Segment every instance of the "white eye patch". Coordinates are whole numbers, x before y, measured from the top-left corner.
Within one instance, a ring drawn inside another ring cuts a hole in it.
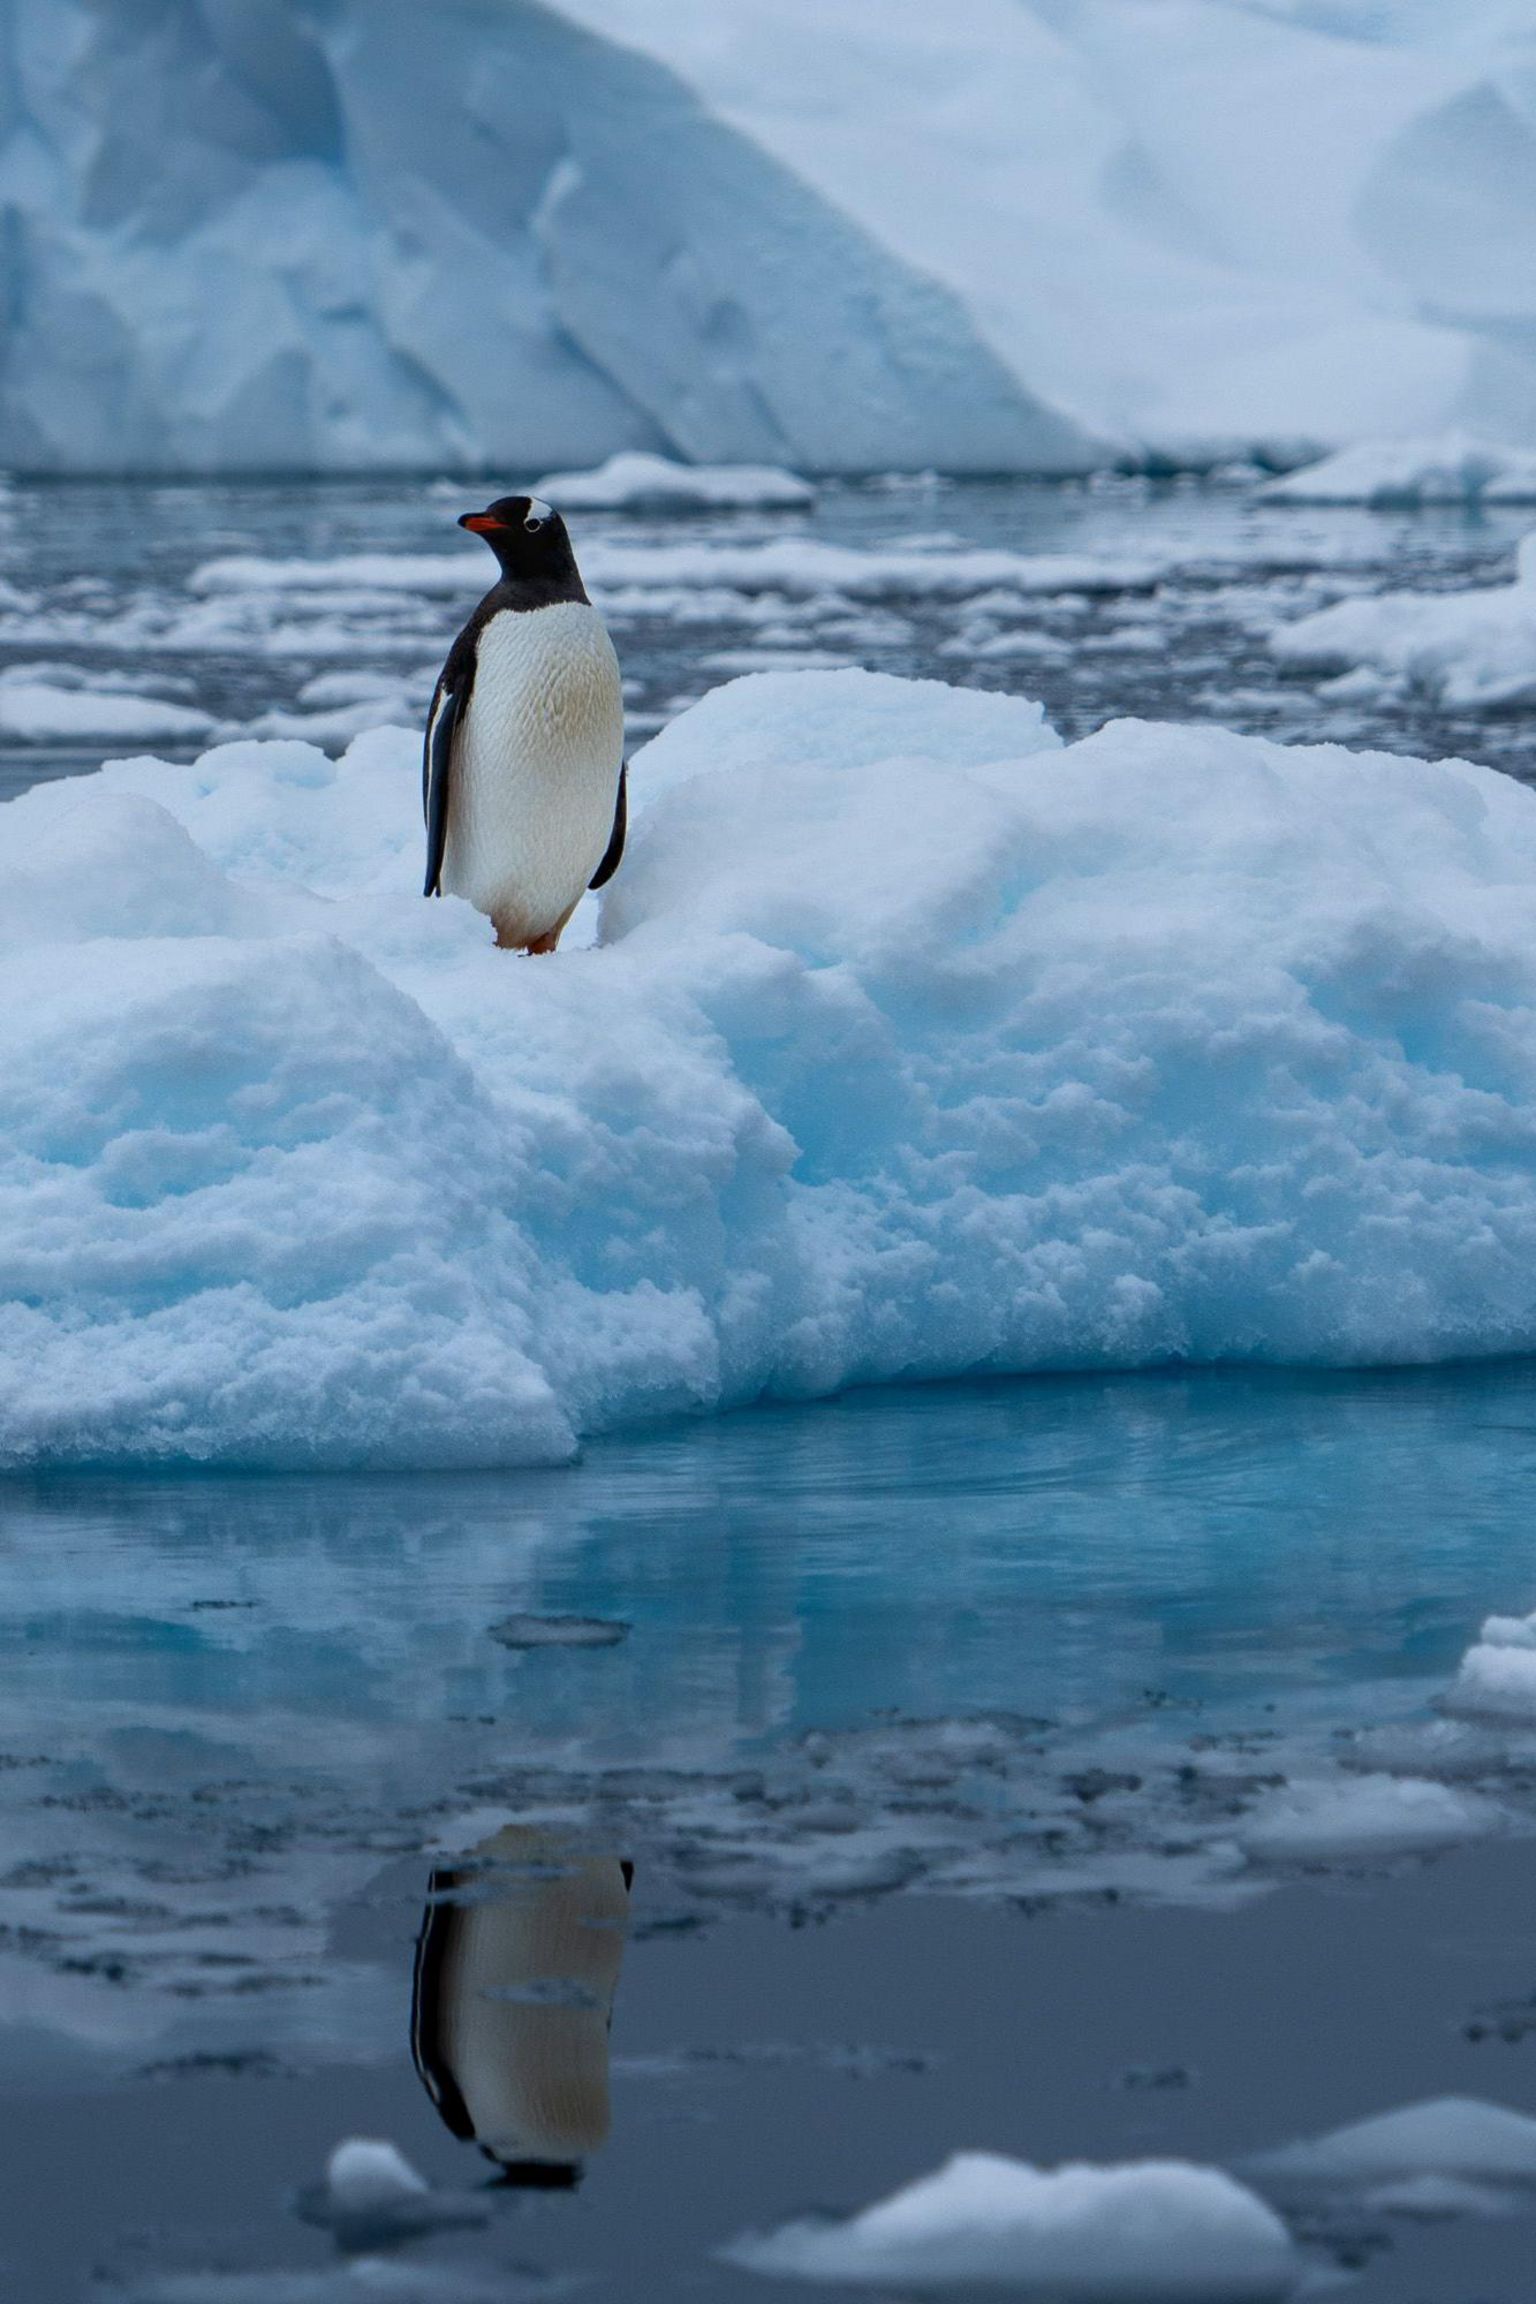
[[[552,508],[541,500],[529,498],[529,511],[525,518],[525,529],[533,533],[543,526],[553,515]]]

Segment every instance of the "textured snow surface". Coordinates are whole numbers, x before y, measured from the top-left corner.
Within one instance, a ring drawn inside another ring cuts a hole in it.
[[[1536,1350],[1535,803],[1490,771],[1126,721],[1064,749],[1026,701],[850,672],[759,675],[714,692],[635,758],[636,831],[593,947],[530,963],[497,954],[467,906],[419,901],[419,749],[412,732],[373,731],[336,763],[301,741],[230,744],[185,767],[143,759],[33,790],[4,811],[0,1084],[0,1432],[8,1461],[215,1459],[268,1464],[489,1464],[565,1457],[583,1432],[671,1411],[907,1376],[1240,1357],[1348,1365]]]
[[[1222,2172],[1171,2160],[1101,2167],[1075,2163],[1050,2172],[988,2152],[967,2152],[842,2224],[805,2222],[739,2240],[729,2252],[732,2260],[761,2273],[835,2283],[926,2292],[978,2288],[1048,2296],[1062,2304],[1157,2304],[1157,2300],[1230,2304],[1282,2298],[1292,2292],[1300,2269],[1284,2225],[1258,2198]]]
[[[1,132],[14,290],[0,398],[0,458],[36,469],[583,465],[624,450],[817,469],[1058,470],[1145,448],[1190,455],[1466,428],[1536,445],[1530,340],[1536,121],[1529,17],[1497,0],[1424,7],[1262,9],[1239,0],[952,0],[739,0],[713,11],[652,0],[518,0],[151,0],[127,10],[77,0],[6,0],[0,11]]]
[[[1489,1617],[1482,1626],[1478,1642],[1465,1653],[1447,1703],[1451,1710],[1474,1715],[1504,1716],[1536,1723],[1536,1614],[1525,1618]]]
[[[815,491],[807,481],[779,468],[755,466],[687,466],[651,453],[619,452],[594,471],[549,473],[534,484],[534,492],[561,509],[681,510],[801,507],[814,501]]]
[[[1502,1820],[1498,1809],[1475,1795],[1431,1781],[1371,1774],[1314,1782],[1294,1781],[1242,1822],[1236,1837],[1247,1855],[1261,1861],[1325,1862],[1333,1859],[1425,1853],[1464,1842],[1496,1828]]]
[[[1536,453],[1454,432],[1432,438],[1363,441],[1269,484],[1260,492],[1265,500],[1310,505],[1379,505],[1385,507],[1448,504],[1536,502]]]
[[[1521,543],[1514,583],[1445,593],[1387,592],[1374,597],[1343,601],[1280,628],[1270,641],[1279,661],[1306,672],[1339,674],[1365,668],[1389,682],[1420,687],[1449,708],[1511,706],[1536,700],[1536,535]]]

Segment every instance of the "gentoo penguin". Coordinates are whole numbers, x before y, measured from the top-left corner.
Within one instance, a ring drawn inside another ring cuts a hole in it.
[[[618,662],[607,630],[584,589],[564,522],[549,506],[534,498],[512,495],[461,518],[458,525],[485,539],[502,571],[454,642],[435,689],[424,745],[423,800],[427,832],[425,895],[460,894],[493,921],[498,947],[552,953],[582,893],[611,879],[623,853],[626,827],[627,767],[623,760],[623,703]]]
[[[452,2134],[477,2143],[513,2183],[550,2188],[577,2182],[584,2157],[605,2142],[609,2126],[608,2029],[627,1927],[632,1865],[610,1855],[584,1850],[556,1832],[509,1825],[484,1843],[463,1866],[433,1873],[416,1955],[412,2015],[412,2052],[417,2071]]]

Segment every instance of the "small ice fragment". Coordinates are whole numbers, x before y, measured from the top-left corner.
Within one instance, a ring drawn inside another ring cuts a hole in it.
[[[803,2220],[767,2234],[745,2234],[723,2252],[727,2260],[766,2275],[864,2286],[939,2291],[996,2285],[1018,2295],[1050,2296],[1053,2304],[1173,2304],[1256,2304],[1290,2295],[1300,2272],[1285,2225],[1253,2193],[1219,2170],[1173,2161],[1104,2166],[1072,2164],[1050,2172],[993,2153],[969,2152],[844,2222]]]
[[[344,2140],[331,2152],[322,2181],[303,2190],[295,2205],[305,2221],[330,2229],[340,2247],[351,2253],[379,2250],[440,2230],[484,2223],[488,2212],[484,2202],[471,2195],[435,2191],[389,2140],[355,2137]]]
[[[1478,1640],[1463,1656],[1456,1679],[1445,1700],[1447,1709],[1463,1713],[1491,1715],[1536,1721],[1536,1615],[1522,1617],[1491,1616],[1483,1623]]]
[[[1503,1818],[1494,1804],[1429,1780],[1375,1774],[1332,1781],[1294,1782],[1262,1804],[1241,1825],[1237,1837],[1246,1854],[1260,1861],[1317,1861],[1429,1852],[1495,1831]]]
[[[329,2195],[338,2208],[351,2212],[370,2210],[429,2192],[427,2182],[408,2162],[393,2143],[387,2140],[356,2137],[345,2140],[332,2151],[326,2166],[326,2182]]]
[[[535,483],[534,493],[545,497],[559,509],[674,510],[805,507],[814,501],[815,491],[809,482],[779,468],[741,465],[689,466],[655,454],[620,451],[595,470],[551,473]]]
[[[602,1648],[616,1646],[626,1639],[631,1629],[629,1622],[577,1615],[544,1615],[522,1613],[510,1615],[489,1627],[490,1637],[509,1649],[531,1649],[547,1647]]]
[[[1400,2184],[1412,2178],[1433,2177],[1473,2184],[1536,2186],[1536,2119],[1478,2099],[1446,2096],[1353,2123],[1324,2135],[1253,2157],[1244,2164],[1245,2172],[1284,2194],[1297,2187],[1331,2189]]]

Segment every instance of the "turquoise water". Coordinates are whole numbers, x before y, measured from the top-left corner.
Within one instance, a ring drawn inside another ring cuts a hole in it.
[[[628,1942],[614,2006],[614,2133],[578,2194],[496,2209],[491,2241],[579,2268],[657,2247],[655,2275],[604,2294],[741,2296],[751,2283],[709,2264],[706,2242],[805,2204],[807,2138],[836,2103],[821,2197],[857,2199],[968,2142],[1057,2153],[1256,2145],[1382,2101],[1396,2077],[1390,2003],[1374,2050],[1319,2028],[1317,1966],[1301,1963],[1284,2016],[1314,2060],[1280,2084],[1245,2040],[1254,1961],[1284,1967],[1295,1892],[1233,1851],[1247,1809],[1360,1739],[1435,1736],[1436,1702],[1484,1613],[1536,1607],[1529,1476],[1536,1463],[1536,1368],[1521,1364],[1345,1376],[1230,1371],[897,1389],[683,1425],[601,1445],[569,1470],[453,1479],[49,1479],[0,1490],[0,2078],[17,2138],[9,2248],[39,2304],[76,2295],[89,2263],[132,2275],[219,2262],[268,2272],[341,2260],[287,2203],[348,2129],[396,2135],[440,2185],[479,2185],[484,2161],[447,2134],[409,2066],[413,1944],[445,1864],[484,1865],[501,1829],[635,1871]],[[1064,2035],[1022,2130],[1009,2073],[924,2079],[986,2037],[996,1995],[1018,1997],[1005,1914],[1056,1908],[1051,1958],[1087,1962],[1103,2017],[1084,2073]],[[1177,2058],[1196,2034],[1176,1986],[1160,2033],[1112,1979],[1154,1955],[1182,1975],[1194,1953],[1231,1977],[1204,2017],[1203,2067],[1231,2063],[1215,2096],[1106,2097],[1105,2059]],[[1416,1919],[1411,1876],[1369,1864],[1404,1992],[1446,1934],[1444,1903]],[[1442,2018],[1413,2035],[1413,2086],[1476,2085],[1489,2070]],[[610,1645],[507,1647],[507,1619],[600,1619]],[[656,2155],[675,2173],[676,2122],[705,2121],[710,2147],[661,2199]],[[64,2139],[125,2172],[80,2204]],[[185,2291],[189,2304],[289,2304],[282,2286]],[[1521,1797],[1506,1753],[1479,1762],[1496,1796]],[[1536,2094],[1510,2059],[1493,2077],[1504,2099]],[[1137,1936],[1139,1898],[1163,1908],[1162,1936]],[[1518,1942],[1493,1981],[1512,1992],[1525,1976]],[[1370,1927],[1355,1908],[1352,1958],[1369,1971]],[[409,2260],[460,2264],[424,2241]]]

